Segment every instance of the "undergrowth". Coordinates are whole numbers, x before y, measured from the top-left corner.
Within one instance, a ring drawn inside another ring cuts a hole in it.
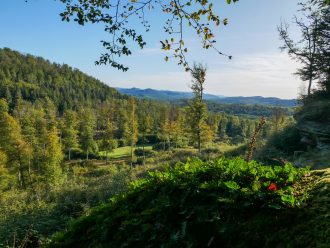
[[[278,245],[278,241],[273,240],[273,233],[279,224],[273,219],[274,223],[267,223],[269,217],[273,218],[285,211],[298,209],[307,196],[303,190],[297,190],[295,183],[301,179],[307,173],[308,169],[298,169],[289,163],[284,166],[265,166],[253,161],[248,163],[238,158],[232,160],[221,158],[210,162],[204,162],[198,159],[191,159],[184,163],[180,163],[161,172],[151,172],[149,177],[139,180],[132,184],[127,193],[118,195],[112,198],[110,203],[105,204],[93,210],[90,215],[79,219],[71,224],[68,231],[57,234],[49,247],[219,247],[223,245],[227,247],[264,246],[269,247]],[[281,225],[285,224],[291,218],[283,218]],[[246,224],[249,222],[254,224],[251,226]]]

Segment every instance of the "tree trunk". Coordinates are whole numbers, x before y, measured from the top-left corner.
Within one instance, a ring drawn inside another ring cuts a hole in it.
[[[311,89],[313,77],[313,60],[310,61],[309,70],[309,78],[308,93],[308,97],[310,97],[311,93]]]
[[[19,183],[22,188],[25,188],[26,186],[25,180],[23,172],[22,164],[22,160],[20,156],[19,155],[19,160],[18,173]]]
[[[89,151],[87,149],[86,154],[86,160],[90,159],[89,158]]]
[[[145,165],[145,135],[143,132],[143,165]]]
[[[198,149],[200,155],[201,153],[201,137],[200,128],[198,131]]]
[[[21,164],[20,163],[18,170],[18,178],[19,184],[21,188],[25,188],[26,184],[25,183],[23,172]]]
[[[106,166],[108,163],[108,151],[106,149]]]
[[[19,168],[18,173],[18,182],[20,187],[22,187],[21,176],[21,172]]]
[[[311,88],[312,82],[312,78],[309,79],[308,92],[308,98],[311,94]]]
[[[28,168],[29,182],[31,182],[31,159],[29,156],[28,163]]]
[[[133,146],[131,143],[131,167],[133,167]]]
[[[71,148],[69,148],[68,158],[70,162],[71,159]]]

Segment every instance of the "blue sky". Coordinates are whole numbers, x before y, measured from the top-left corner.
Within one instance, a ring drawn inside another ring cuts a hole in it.
[[[165,62],[163,57],[167,54],[160,50],[159,40],[163,35],[161,26],[164,19],[157,11],[146,13],[151,23],[151,31],[145,37],[148,46],[142,51],[136,50],[133,55],[122,61],[131,68],[128,72],[123,73],[108,66],[95,66],[94,62],[102,50],[100,40],[108,38],[102,26],[90,25],[82,27],[72,23],[62,22],[59,15],[64,6],[60,2],[52,0],[29,0],[26,4],[25,0],[0,0],[0,47],[6,47],[26,53],[37,55],[58,63],[66,63],[87,73],[103,81],[111,86],[120,87],[133,87],[189,91],[190,77],[186,72],[173,61]],[[231,96],[252,96],[256,95],[273,96],[284,98],[295,98],[302,89],[300,79],[293,75],[298,65],[289,59],[287,55],[279,50],[281,43],[278,37],[277,28],[282,19],[290,21],[298,8],[296,0],[242,0],[232,5],[226,5],[224,0],[217,0],[215,8],[220,17],[229,18],[229,24],[225,27],[221,26],[216,32],[219,50],[234,56],[232,60],[219,56],[213,51],[206,51],[202,49],[197,39],[191,32],[187,32],[186,41],[190,47],[189,60],[207,64],[208,69],[206,91],[210,93]],[[292,34],[297,35],[297,31],[292,26]]]

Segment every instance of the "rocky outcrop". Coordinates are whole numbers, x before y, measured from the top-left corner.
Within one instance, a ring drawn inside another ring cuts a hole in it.
[[[322,150],[325,149],[330,149],[330,100],[325,100],[323,101],[314,101],[310,103],[306,104],[300,109],[295,116],[295,118],[297,121],[297,127],[300,132],[302,137],[301,142],[305,144],[308,147],[315,147]]]
[[[298,124],[298,128],[300,132],[302,137],[301,142],[307,145],[308,146],[315,146],[319,149],[323,149],[330,148],[330,123],[327,124],[327,125],[313,121],[305,121]]]

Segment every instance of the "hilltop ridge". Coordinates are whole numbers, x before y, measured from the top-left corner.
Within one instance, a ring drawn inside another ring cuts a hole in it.
[[[93,106],[110,98],[120,98],[125,97],[116,90],[112,88],[99,80],[65,64],[52,63],[44,58],[18,52],[8,48],[4,48],[0,50],[0,98],[5,98],[11,106],[14,105],[15,98],[21,98],[32,103],[38,100],[48,98],[53,101],[60,112],[68,108],[70,109],[86,105]]]
[[[248,104],[255,105],[253,104],[274,106],[287,107],[293,107],[297,105],[297,99],[282,99],[275,97],[270,97],[254,96],[248,97],[240,96],[230,97],[221,95],[209,94],[205,93],[204,98],[205,100],[217,103],[226,104]],[[189,92],[174,91],[166,90],[159,90],[147,88],[148,89],[142,89],[134,87],[132,88],[120,88],[116,88],[120,93],[134,96],[140,98],[152,99],[156,100],[165,101],[175,101],[189,99],[193,97],[193,93]]]

